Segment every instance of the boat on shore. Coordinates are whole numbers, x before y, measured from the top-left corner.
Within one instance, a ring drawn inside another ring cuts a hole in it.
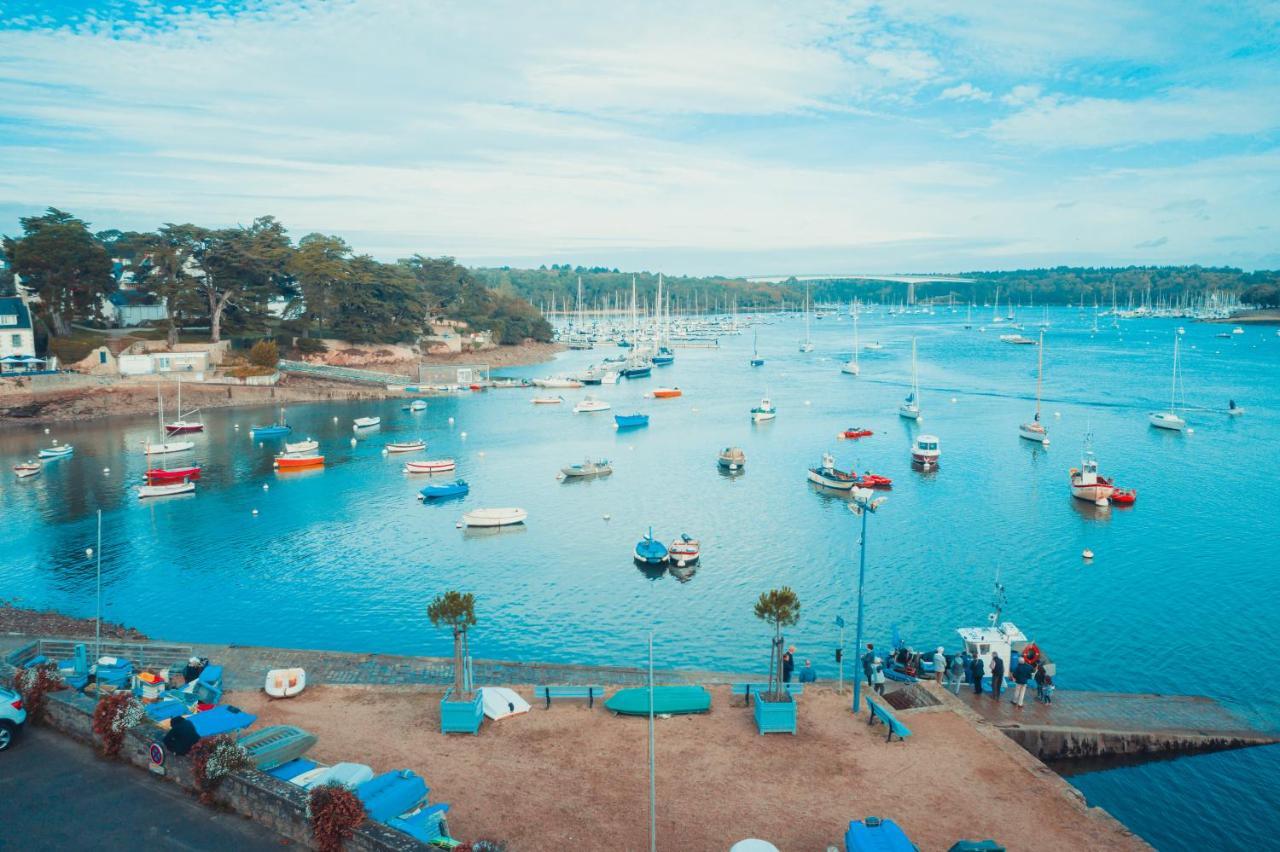
[[[591,396],[587,396],[582,400],[575,404],[573,408],[573,413],[592,413],[609,410],[611,407],[610,403]]]
[[[610,462],[606,459],[593,461],[589,459],[582,463],[568,466],[561,468],[561,473],[565,479],[607,476],[613,473]]]
[[[741,448],[734,446],[723,448],[718,455],[717,461],[720,468],[731,471],[740,471],[745,469],[746,459],[744,451]]]
[[[1107,505],[1115,490],[1114,484],[1111,479],[1100,475],[1098,471],[1098,464],[1087,438],[1080,468],[1070,468],[1069,473],[1072,497],[1102,506]]]
[[[669,562],[677,567],[683,568],[697,563],[700,558],[700,542],[686,534],[682,535],[668,547],[668,556]]]
[[[185,480],[194,481],[200,479],[201,469],[198,465],[178,468],[159,468],[147,470],[145,476],[146,482],[153,485],[180,482]]]
[[[456,468],[456,464],[455,459],[442,459],[418,461],[406,461],[403,470],[406,473],[420,473],[431,474],[451,471]]]
[[[325,457],[320,454],[283,454],[276,457],[273,462],[273,466],[279,470],[295,470],[319,467],[323,467],[325,463]]]
[[[627,415],[614,415],[615,427],[620,430],[647,427],[649,424],[649,415],[645,414],[638,413]]]
[[[469,493],[469,485],[464,479],[457,479],[451,483],[430,484],[421,489],[419,493],[419,499],[424,501],[444,499],[463,496]]]
[[[427,445],[425,440],[418,440],[403,442],[393,442],[386,444],[385,448],[388,453],[403,453],[421,451],[426,449]]]
[[[776,406],[772,404],[770,398],[764,397],[759,404],[751,409],[751,417],[754,422],[758,423],[775,419],[777,414]]]
[[[911,459],[913,464],[923,468],[937,468],[940,457],[940,443],[938,437],[931,435],[919,435],[913,443],[911,449]]]
[[[820,464],[808,468],[807,478],[810,482],[826,488],[845,491],[852,489],[858,480],[856,473],[841,471],[835,467],[835,458],[829,453],[824,453]]]
[[[38,451],[38,458],[43,459],[54,459],[67,457],[73,454],[74,450],[74,445],[57,445],[47,448],[43,448]]]
[[[666,545],[654,538],[650,527],[646,536],[639,540],[635,546],[633,556],[635,562],[644,566],[661,566],[667,563],[669,555]]]
[[[170,496],[194,492],[196,488],[194,482],[184,481],[170,484],[144,485],[136,486],[139,499]]]
[[[285,442],[283,446],[285,454],[303,454],[312,452],[318,449],[320,443],[310,438],[297,442]]]
[[[477,509],[466,513],[462,516],[461,523],[467,527],[481,527],[485,528],[506,526],[520,524],[527,520],[528,514],[524,509],[513,507],[509,508],[487,508]]]

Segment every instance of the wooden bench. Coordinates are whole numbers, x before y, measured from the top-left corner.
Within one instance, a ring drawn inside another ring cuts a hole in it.
[[[911,731],[897,719],[887,708],[872,701],[869,695],[865,699],[869,710],[868,725],[875,725],[878,721],[884,723],[888,728],[888,735],[885,742],[891,742],[893,736],[898,736],[901,741],[905,741],[907,737],[911,736]]]
[[[582,699],[588,700],[589,707],[593,707],[595,697],[604,697],[604,686],[581,686],[560,685],[556,686],[535,686],[535,698],[543,698],[546,702],[546,709],[549,709],[553,698]]]
[[[731,684],[731,694],[745,696],[746,705],[750,705],[752,695],[767,692],[769,687],[768,683],[752,682],[754,683],[741,683]],[[786,692],[793,697],[797,697],[803,694],[805,684],[798,682],[784,683]]]

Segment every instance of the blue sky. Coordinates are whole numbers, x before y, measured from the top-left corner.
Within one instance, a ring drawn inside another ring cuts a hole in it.
[[[0,232],[15,232],[18,216],[59,205],[103,227],[153,228],[168,220],[230,225],[272,212],[298,236],[321,229],[385,259],[416,252],[454,255],[470,263],[581,263],[693,273],[950,271],[1064,264],[1195,263],[1280,268],[1280,2],[1222,4],[1079,2],[646,2],[432,2],[425,0],[186,2],[0,0]]]

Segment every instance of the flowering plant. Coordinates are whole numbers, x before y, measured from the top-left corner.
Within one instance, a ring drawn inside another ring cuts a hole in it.
[[[61,681],[54,664],[48,663],[28,669],[18,669],[14,677],[14,685],[20,694],[30,721],[34,723],[42,722],[47,704],[47,693],[61,688]]]
[[[128,692],[122,691],[110,694],[100,700],[93,714],[93,731],[101,738],[103,755],[110,758],[118,756],[126,732],[144,719],[144,707]]]
[[[214,738],[201,740],[192,748],[190,755],[192,760],[194,780],[199,793],[200,800],[206,804],[212,802],[212,794],[223,778],[232,773],[248,767],[250,763],[247,751],[228,735],[221,735]]]
[[[340,852],[345,841],[353,836],[355,830],[365,821],[366,815],[363,805],[353,792],[338,783],[320,785],[312,790],[308,802],[308,815],[312,824],[312,831],[317,849],[321,852]]]

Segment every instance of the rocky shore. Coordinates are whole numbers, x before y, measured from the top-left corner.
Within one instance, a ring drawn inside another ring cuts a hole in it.
[[[78,638],[94,637],[95,633],[95,623],[93,619],[72,617],[52,610],[41,610],[22,607],[16,602],[0,600],[0,634],[19,634],[33,636],[52,636]],[[127,641],[146,641],[149,637],[131,627],[104,621],[101,625],[102,637]]]

